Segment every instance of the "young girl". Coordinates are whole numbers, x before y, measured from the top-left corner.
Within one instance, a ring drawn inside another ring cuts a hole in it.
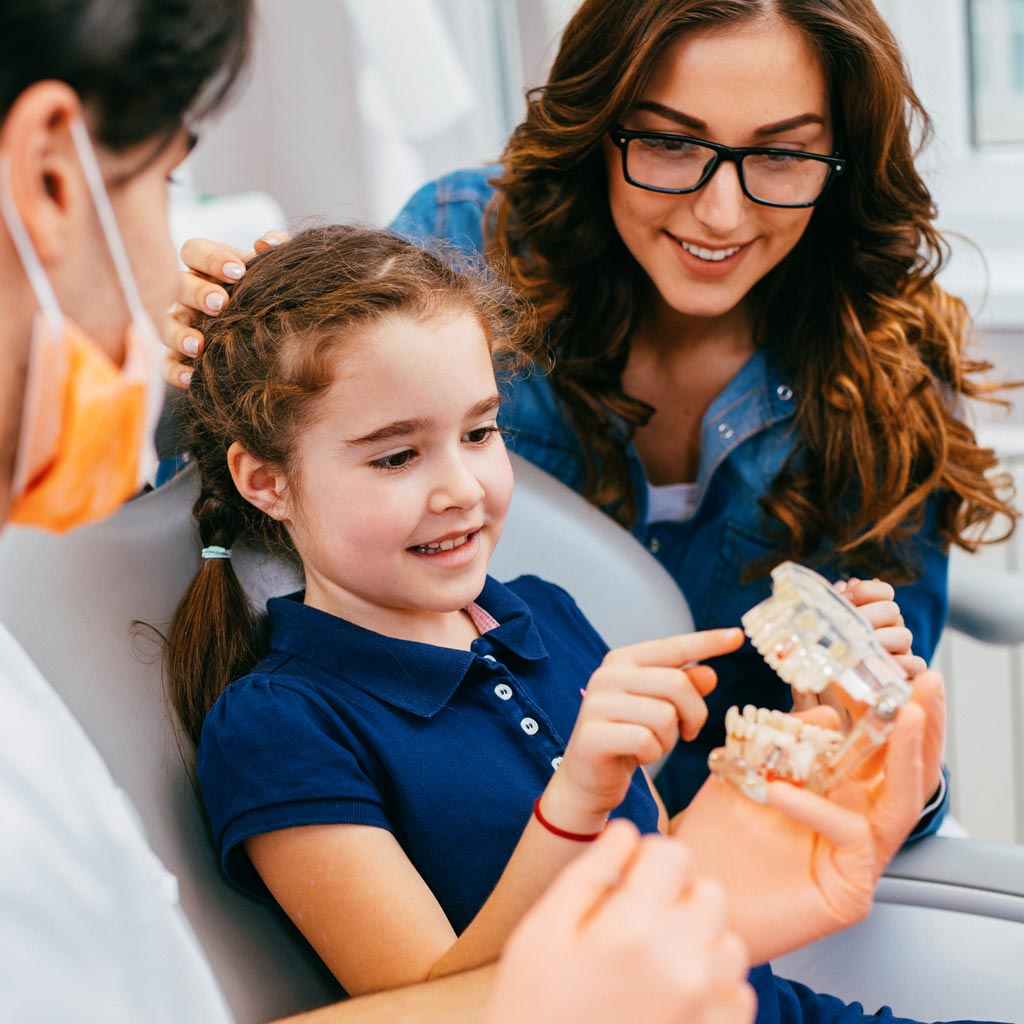
[[[350,992],[385,988],[479,964],[496,957],[511,929],[561,868],[616,815],[649,832],[658,828],[659,807],[639,766],[651,762],[701,728],[715,674],[695,662],[736,649],[742,636],[736,628],[670,638],[609,652],[564,591],[530,576],[503,585],[486,576],[487,559],[501,532],[513,482],[496,420],[500,399],[493,368],[520,354],[516,323],[484,287],[396,237],[347,227],[309,231],[255,260],[210,334],[189,393],[190,434],[201,483],[195,509],[205,559],[171,626],[168,655],[171,694],[186,731],[198,744],[199,779],[225,869],[236,885],[277,899]],[[762,808],[713,779],[672,829],[689,844],[702,872],[725,880],[732,922],[758,962],[849,923],[866,913],[877,876],[908,831],[939,760],[942,738],[941,681],[926,671],[915,680],[917,702],[902,711],[883,773],[864,773],[828,801],[781,784]],[[269,602],[269,643],[230,566],[231,546],[254,539],[270,549],[296,552],[305,576],[305,592]],[[763,1020],[790,1019],[797,1004],[836,1007],[759,969],[753,973]]]

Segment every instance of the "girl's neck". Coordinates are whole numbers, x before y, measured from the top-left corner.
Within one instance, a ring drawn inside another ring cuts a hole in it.
[[[481,634],[465,609],[437,612],[419,609],[387,608],[361,601],[353,595],[337,593],[333,588],[319,585],[318,581],[307,578],[304,604],[345,620],[370,631],[395,639],[410,641],[461,650],[469,650],[472,643]]]

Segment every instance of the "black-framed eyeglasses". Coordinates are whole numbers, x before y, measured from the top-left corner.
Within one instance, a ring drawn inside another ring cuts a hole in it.
[[[757,147],[735,148],[680,134],[633,131],[617,127],[609,134],[621,153],[623,175],[627,182],[642,189],[669,194],[686,194],[698,190],[709,181],[723,161],[735,164],[743,193],[755,203],[774,207],[797,208],[814,206],[845,167],[845,159],[784,149]]]

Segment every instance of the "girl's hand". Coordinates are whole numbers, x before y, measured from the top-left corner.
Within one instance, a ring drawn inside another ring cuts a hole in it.
[[[164,319],[162,330],[163,341],[168,350],[165,356],[163,371],[165,379],[171,386],[186,388],[191,379],[191,371],[187,361],[201,353],[204,340],[202,333],[192,325],[201,316],[217,315],[228,302],[228,293],[219,283],[233,284],[244,275],[246,265],[254,255],[280,243],[289,236],[284,232],[268,231],[257,240],[252,251],[245,253],[230,245],[205,239],[189,239],[182,247],[181,258],[188,269],[183,274],[180,290],[181,300]]]
[[[886,748],[822,796],[782,782],[768,784],[767,806],[756,804],[729,784],[712,776],[673,824],[674,834],[684,839],[692,851],[700,875],[719,879],[727,893],[732,923],[747,944],[755,963],[767,960],[857,922],[869,912],[878,878],[915,824],[938,769],[945,719],[945,702],[941,676],[926,670],[913,681],[914,700],[900,711]],[[826,708],[807,713],[820,722],[833,714]]]
[[[678,738],[693,740],[706,722],[707,709],[703,699],[717,684],[714,669],[694,662],[734,651],[743,643],[742,630],[735,628],[707,631],[643,643],[611,651],[590,680],[561,764],[542,796],[544,818],[567,831],[586,833],[600,832],[610,812],[622,802],[637,767],[653,762],[671,750]]]
[[[601,839],[564,870],[515,931],[505,948],[485,1024],[516,1024],[523,1020],[546,1024],[585,1019],[590,1024],[615,1024],[638,1019],[652,1024],[751,1024],[756,1007],[753,991],[745,980],[749,960],[741,941],[728,927],[725,897],[719,884],[697,878],[690,854],[682,844],[657,836],[640,837],[632,824],[616,820]]]

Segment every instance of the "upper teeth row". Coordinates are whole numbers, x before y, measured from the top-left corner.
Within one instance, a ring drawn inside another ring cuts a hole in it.
[[[470,535],[464,535],[457,538],[421,545],[428,550],[441,550],[445,551],[453,549],[462,545],[468,541]]]
[[[686,251],[704,260],[716,262],[721,261],[735,254],[740,251],[741,246],[737,246],[724,249],[713,250],[694,245],[681,240],[680,244]]]

